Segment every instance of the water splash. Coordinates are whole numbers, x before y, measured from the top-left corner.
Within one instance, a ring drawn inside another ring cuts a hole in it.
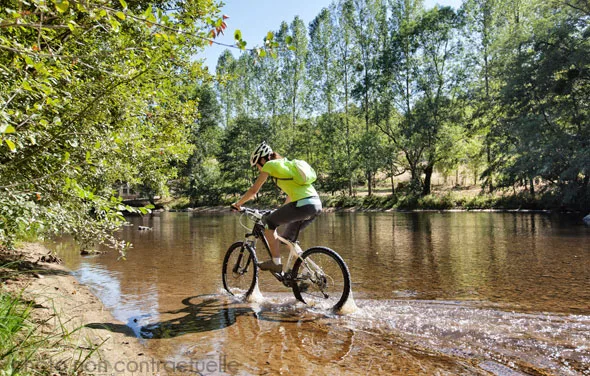
[[[251,294],[246,298],[247,302],[252,303],[259,303],[263,301],[265,299],[260,290],[258,281],[257,281],[253,290]]]
[[[350,291],[348,298],[343,305],[336,313],[340,315],[347,315],[355,313],[359,309],[354,300],[352,291]]]

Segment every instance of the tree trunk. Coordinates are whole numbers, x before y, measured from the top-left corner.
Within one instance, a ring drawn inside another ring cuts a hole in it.
[[[433,172],[434,167],[433,165],[429,165],[425,168],[424,172],[425,174],[425,178],[423,186],[423,190],[422,195],[425,196],[431,193],[431,180]]]
[[[489,141],[487,141],[486,144],[486,148],[488,167],[488,181],[487,181],[489,192],[492,193],[494,189],[493,181],[492,176],[492,172],[490,168],[491,162],[491,149]]]
[[[531,177],[530,179],[529,177],[530,191],[531,196],[534,200],[535,196],[535,193],[534,178]]]

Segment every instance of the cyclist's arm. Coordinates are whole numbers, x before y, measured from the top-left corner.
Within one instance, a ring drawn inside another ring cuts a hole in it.
[[[257,179],[247,192],[233,205],[239,208],[245,203],[253,198],[258,192],[262,186],[266,181],[269,175],[269,174],[265,172],[261,172]]]

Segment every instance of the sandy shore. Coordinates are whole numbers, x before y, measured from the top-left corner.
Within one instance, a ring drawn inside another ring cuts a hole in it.
[[[22,245],[17,252],[0,251],[0,264],[18,260],[18,273],[14,273],[15,264],[9,269],[3,267],[0,271],[4,291],[18,293],[22,292],[22,298],[31,304],[33,322],[39,325],[42,335],[52,335],[66,339],[57,346],[43,350],[43,368],[51,370],[49,374],[63,374],[65,369],[70,372],[77,367],[81,374],[104,375],[166,375],[164,367],[148,355],[147,350],[133,334],[131,330],[115,332],[101,328],[101,324],[111,327],[125,328],[124,323],[118,322],[87,287],[79,283],[66,268],[59,264],[46,248],[39,244],[28,243]],[[92,323],[91,328],[86,325]]]

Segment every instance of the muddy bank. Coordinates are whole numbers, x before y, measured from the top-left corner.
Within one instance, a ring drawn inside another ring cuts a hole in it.
[[[0,265],[9,265],[0,269],[0,277],[2,281],[2,290],[16,295],[21,294],[21,299],[30,305],[33,324],[39,327],[39,335],[44,336],[53,336],[56,346],[40,349],[40,361],[44,364],[35,364],[34,360],[26,368],[42,369],[49,374],[55,374],[162,375],[166,374],[164,366],[150,356],[146,349],[126,326],[115,320],[95,295],[85,286],[80,284],[49,250],[40,244],[26,243],[15,252],[0,251]],[[104,329],[120,323],[119,333]]]

